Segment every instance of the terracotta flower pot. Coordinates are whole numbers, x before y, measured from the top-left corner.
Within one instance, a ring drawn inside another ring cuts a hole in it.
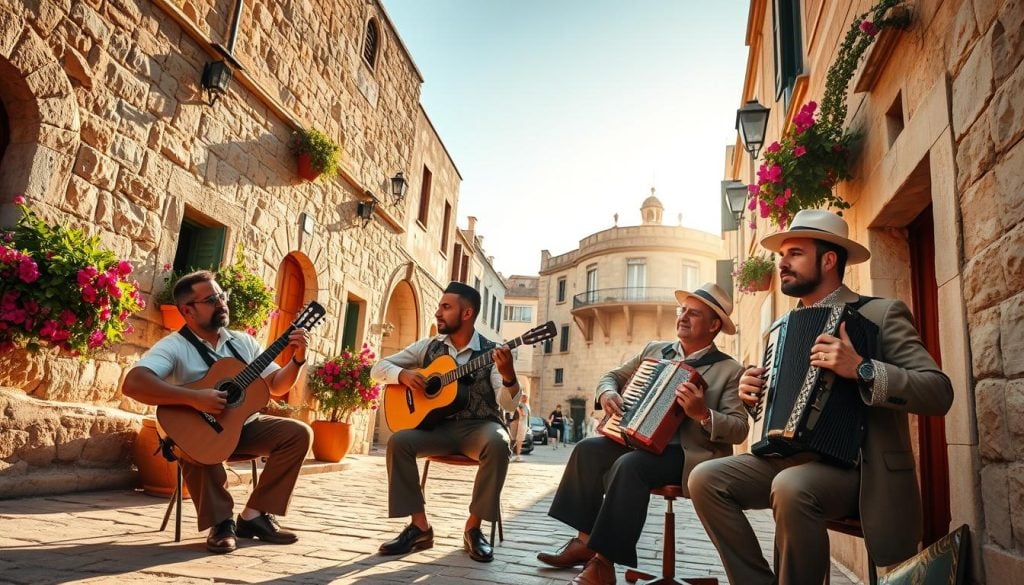
[[[772,278],[772,274],[768,272],[765,276],[758,280],[750,283],[747,288],[748,292],[756,292],[767,291],[770,289]]]
[[[156,426],[156,420],[152,418],[145,418],[133,448],[133,460],[140,473],[140,479],[143,490],[147,494],[156,496],[169,497],[174,491],[176,484],[176,464],[166,460],[158,449],[159,445],[159,437]],[[183,482],[182,489],[184,498],[190,498],[187,487]]]
[[[164,327],[173,330],[178,330],[185,325],[185,321],[178,309],[177,305],[159,305],[162,313]]]
[[[323,421],[313,421],[312,426],[314,433],[314,438],[312,448],[315,460],[330,462],[339,462],[349,451],[353,442],[354,430],[351,423]]]
[[[317,179],[321,173],[313,167],[310,155],[307,153],[302,153],[297,156],[297,172],[299,177],[307,181],[313,181]]]

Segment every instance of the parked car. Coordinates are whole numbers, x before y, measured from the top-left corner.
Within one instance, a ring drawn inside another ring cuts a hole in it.
[[[532,430],[533,438],[533,442],[538,442],[544,445],[548,444],[549,435],[548,426],[542,417],[536,416],[530,416],[530,430]]]
[[[526,427],[522,448],[520,452],[523,455],[529,455],[534,449],[534,442],[532,430],[530,427]],[[514,456],[515,454],[516,441],[513,439],[511,447],[511,455]]]

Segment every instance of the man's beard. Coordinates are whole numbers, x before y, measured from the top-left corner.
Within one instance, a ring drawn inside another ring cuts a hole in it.
[[[227,327],[229,323],[229,316],[227,310],[221,310],[213,313],[208,324],[207,329],[213,331],[219,330],[220,328]]]
[[[780,279],[785,275],[793,276],[793,280],[788,283],[782,283],[781,288],[782,292],[788,296],[800,298],[812,293],[822,282],[822,274],[820,266],[818,266],[813,276],[805,280],[800,280],[798,275],[792,272],[780,273]]]
[[[438,324],[438,332],[441,334],[449,334],[457,330],[458,326],[452,326],[447,322],[439,319]]]

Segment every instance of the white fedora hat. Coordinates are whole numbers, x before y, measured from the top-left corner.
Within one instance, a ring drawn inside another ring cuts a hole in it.
[[[681,290],[674,291],[677,301],[681,304],[688,298],[693,298],[703,303],[713,310],[723,322],[722,331],[727,334],[735,334],[737,328],[730,317],[733,307],[731,298],[716,283],[706,283],[692,292]]]
[[[843,247],[848,253],[847,264],[852,265],[867,261],[871,255],[869,249],[848,238],[849,229],[848,225],[842,217],[832,212],[815,209],[806,209],[798,212],[794,217],[789,229],[764,237],[760,243],[762,247],[774,252],[780,252],[783,241],[794,238],[808,238],[826,241]]]

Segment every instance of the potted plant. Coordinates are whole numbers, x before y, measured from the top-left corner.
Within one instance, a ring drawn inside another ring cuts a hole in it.
[[[164,264],[162,272],[162,288],[152,296],[152,301],[160,308],[164,327],[173,330],[178,330],[185,324],[184,319],[178,309],[173,297],[173,287],[179,278],[184,275],[172,269],[171,264]]]
[[[338,356],[326,359],[311,370],[308,377],[308,387],[314,402],[314,408],[321,418],[311,423],[314,431],[313,453],[316,460],[336,462],[343,458],[351,446],[353,434],[350,418],[353,413],[367,409],[376,410],[382,388],[370,378],[370,369],[376,356],[368,345],[364,344],[358,354],[345,350]]]
[[[129,261],[117,258],[114,253],[102,248],[98,236],[87,236],[84,231],[59,224],[52,225],[42,220],[28,205],[24,196],[19,195],[13,199],[23,214],[12,231],[0,232],[0,354],[19,346],[33,352],[47,345],[69,354],[83,357],[117,343],[134,330],[127,318],[146,306],[137,283],[130,276],[134,268]]]
[[[291,149],[297,158],[299,176],[308,181],[313,181],[320,175],[330,178],[337,174],[341,151],[341,147],[330,139],[326,134],[314,128],[297,130],[293,133]]]
[[[228,304],[230,319],[229,328],[244,331],[255,336],[269,321],[274,315],[275,306],[273,289],[267,285],[259,274],[248,268],[245,262],[244,247],[237,246],[235,262],[222,268],[217,273],[217,281],[224,290],[230,293]]]
[[[736,269],[732,273],[739,292],[750,293],[769,290],[772,276],[775,270],[775,264],[773,258],[770,254],[769,256],[752,256],[737,265]]]
[[[751,196],[747,209],[785,229],[798,210],[828,206],[841,210],[849,208],[849,204],[832,191],[838,183],[850,178],[851,149],[859,139],[860,133],[844,129],[847,110],[847,87],[858,67],[861,58],[882,28],[907,26],[909,16],[906,10],[890,10],[900,7],[904,0],[882,0],[870,10],[854,20],[826,76],[825,93],[819,110],[817,102],[810,101],[802,106],[781,138],[767,147],[754,184],[749,187]],[[754,230],[755,224],[752,218],[750,225]]]

